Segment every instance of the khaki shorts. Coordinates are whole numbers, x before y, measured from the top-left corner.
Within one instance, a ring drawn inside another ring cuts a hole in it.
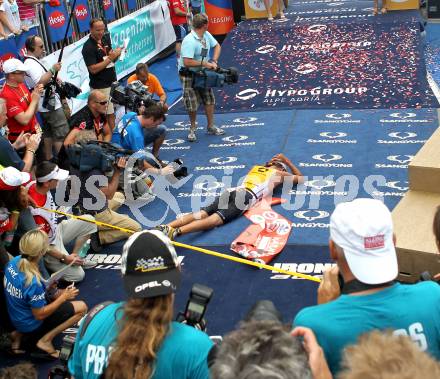
[[[108,101],[107,107],[106,114],[114,114],[114,106],[112,102],[110,100],[110,93],[111,87],[106,87],[108,88],[102,88],[97,90],[101,91],[106,97],[107,102]],[[90,89],[93,90],[93,88]]]
[[[58,141],[63,141],[65,137],[69,132],[69,128],[65,114],[62,107],[53,111],[45,112],[39,112],[42,120],[42,124],[43,138],[51,138]]]
[[[183,100],[185,107],[188,112],[196,112],[201,104],[208,105],[215,105],[215,98],[214,93],[212,88],[206,89],[196,89],[192,88],[192,77],[181,75],[179,75],[182,83],[183,95]]]

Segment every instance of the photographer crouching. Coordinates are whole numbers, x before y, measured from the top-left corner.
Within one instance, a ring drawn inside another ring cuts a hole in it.
[[[184,379],[209,379],[207,356],[213,344],[206,334],[189,326],[172,321],[173,313],[174,295],[180,283],[181,273],[175,249],[168,238],[158,231],[145,231],[133,234],[123,247],[121,270],[125,289],[129,298],[126,302],[104,305],[91,311],[80,325],[73,352],[68,364],[70,373],[76,378],[100,378],[104,373],[105,379],[143,379],[150,378],[159,379],[163,378]]]
[[[211,70],[216,70],[218,66],[217,64],[221,51],[221,47],[212,35],[208,31],[208,17],[203,14],[196,14],[193,19],[192,30],[182,41],[181,52],[179,63],[179,74],[183,90],[183,100],[190,119],[190,130],[188,136],[188,141],[192,142],[196,141],[196,116],[200,103],[204,105],[207,121],[207,133],[213,135],[223,135],[225,130],[214,126],[214,116],[215,96],[212,88],[193,88],[193,74],[205,68]],[[209,58],[212,47],[213,51],[212,59]]]

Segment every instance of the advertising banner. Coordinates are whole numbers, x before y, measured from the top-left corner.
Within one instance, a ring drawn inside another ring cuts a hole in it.
[[[265,8],[264,4],[262,0],[244,0],[245,6],[245,14],[247,19],[260,18],[267,18],[267,12]],[[278,2],[273,0],[270,0],[270,4],[271,10],[272,15],[276,15],[278,11]]]
[[[66,32],[68,21],[68,16],[64,2],[58,6],[54,7],[46,3],[44,6],[46,22],[47,22],[47,29],[49,32],[49,36],[52,43],[57,42],[63,39]],[[72,28],[69,29],[68,37],[72,36]]]
[[[103,0],[103,6],[106,20],[109,21],[111,21],[115,19],[116,17],[114,5],[113,0]]]
[[[127,46],[125,57],[122,61],[116,61],[116,69],[118,80],[134,71],[137,63],[147,61],[156,55],[175,41],[175,35],[171,24],[166,1],[156,1],[138,11],[131,14],[110,24],[109,28],[113,47],[122,46],[126,40]],[[82,92],[76,99],[72,99],[71,107],[74,113],[85,105],[89,94],[89,74],[82,55],[82,47],[89,37],[89,35],[66,47],[64,52],[63,65],[60,74],[61,79],[72,83],[81,88]],[[59,50],[44,58],[45,65],[50,66],[55,63],[59,54]]]
[[[130,10],[134,10],[136,7],[136,0],[127,0],[127,9]]]
[[[219,35],[226,34],[233,28],[234,24],[234,20],[231,0],[204,0],[205,10],[209,18],[209,25],[208,30],[211,34],[215,35]]]
[[[75,8],[75,14],[79,29],[80,33],[85,32],[89,30],[89,24],[91,19],[89,6],[88,5],[88,1],[86,0],[77,0]]]
[[[389,10],[402,10],[419,9],[419,1],[417,0],[387,0],[386,3],[386,8]]]

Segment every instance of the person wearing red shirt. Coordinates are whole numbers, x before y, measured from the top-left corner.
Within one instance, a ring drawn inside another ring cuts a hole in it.
[[[4,62],[3,66],[3,70],[5,74],[6,82],[3,88],[0,92],[0,97],[5,99],[7,110],[7,122],[9,130],[8,139],[13,143],[22,132],[34,134],[41,133],[41,129],[37,121],[35,116],[38,106],[40,97],[43,92],[43,85],[37,85],[31,95],[24,83],[24,77],[26,69],[25,65],[17,59],[13,58]]]
[[[190,11],[186,8],[185,4],[185,0],[169,0],[167,1],[169,9],[171,21],[175,32],[176,38],[176,55],[178,60],[180,56],[180,52],[181,44],[183,39],[188,33],[188,29],[187,18],[191,17]]]

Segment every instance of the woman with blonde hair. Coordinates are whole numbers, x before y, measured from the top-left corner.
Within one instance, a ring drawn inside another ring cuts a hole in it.
[[[207,356],[213,344],[206,334],[192,327],[172,321],[173,314],[174,294],[179,285],[181,273],[176,253],[169,239],[162,233],[155,230],[134,233],[124,245],[121,264],[124,286],[128,296],[127,302],[109,304],[99,311],[95,309],[90,312],[93,316],[88,315],[80,326],[73,352],[68,364],[69,372],[77,379],[169,379],[209,379]]]
[[[16,331],[13,335],[12,348],[16,353],[20,347],[21,341],[29,348],[35,350],[34,355],[41,358],[58,359],[59,353],[53,346],[52,341],[54,337],[80,320],[87,310],[86,304],[82,301],[69,301],[78,296],[79,290],[71,286],[60,292],[54,301],[48,302],[46,294],[46,285],[37,264],[47,251],[49,245],[47,233],[37,229],[25,233],[21,238],[19,244],[21,255],[14,258],[8,263],[5,269],[4,287],[8,312]]]

